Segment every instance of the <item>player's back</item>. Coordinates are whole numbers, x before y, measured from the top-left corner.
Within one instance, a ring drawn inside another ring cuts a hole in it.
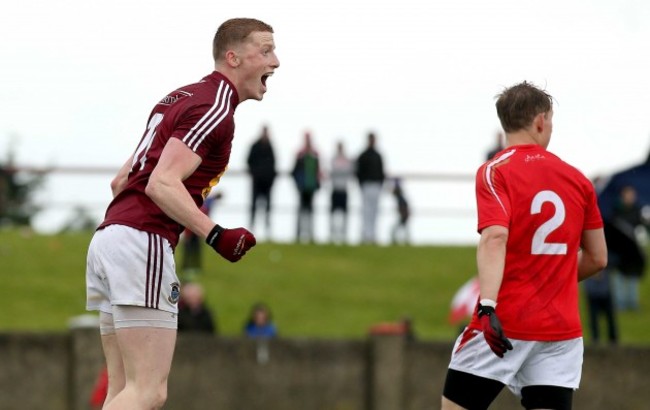
[[[581,331],[578,310],[577,259],[582,233],[585,228],[598,227],[600,221],[595,194],[590,181],[576,169],[537,145],[520,145],[504,151],[498,157],[484,165],[479,172],[485,173],[487,192],[482,200],[479,196],[479,228],[499,223],[509,229],[504,275],[499,295],[499,316],[509,337],[536,340],[559,340],[581,336]]]
[[[576,169],[549,152],[534,144],[514,148],[514,152],[505,165],[499,169],[504,175],[509,192],[511,216],[509,230],[510,241],[508,247],[513,253],[536,255],[573,255],[578,251],[586,213],[593,190],[591,182]],[[539,263],[535,258],[530,258],[529,263]]]

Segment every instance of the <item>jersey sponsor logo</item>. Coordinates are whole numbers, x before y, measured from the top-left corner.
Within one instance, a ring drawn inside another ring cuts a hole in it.
[[[531,155],[527,154],[525,160],[526,163],[539,160],[545,159],[545,156],[542,154]]]
[[[168,299],[170,303],[175,304],[178,302],[180,295],[180,286],[178,282],[173,282],[175,283],[170,284],[171,290]]]
[[[164,105],[171,105],[178,101],[180,99],[186,97],[192,96],[192,94],[181,90],[179,90],[172,94],[168,95],[163,98],[159,103],[159,104]]]

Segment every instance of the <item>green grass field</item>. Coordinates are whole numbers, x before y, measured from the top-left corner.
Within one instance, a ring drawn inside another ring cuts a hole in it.
[[[232,336],[239,334],[250,307],[254,302],[263,301],[269,304],[281,334],[288,337],[347,338],[361,338],[367,336],[369,327],[379,322],[394,321],[405,315],[412,317],[417,337],[430,340],[452,340],[458,330],[447,322],[450,301],[455,291],[475,273],[475,249],[471,247],[439,247],[298,245],[261,243],[240,262],[233,264],[225,261],[206,246],[203,250],[204,272],[196,279],[206,287],[207,302],[216,313],[220,334]],[[69,318],[85,313],[85,255],[91,232],[48,236],[31,234],[15,230],[1,230],[0,235],[0,271],[3,282],[0,315],[0,331],[65,331]],[[642,311],[619,313],[619,325],[622,344],[650,345],[650,286],[647,276],[642,282]]]

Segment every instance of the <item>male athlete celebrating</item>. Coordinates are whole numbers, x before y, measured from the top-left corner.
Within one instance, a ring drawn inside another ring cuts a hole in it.
[[[480,298],[471,323],[459,337],[453,351],[442,398],[442,409],[486,409],[506,384],[520,398],[525,409],[571,409],[573,390],[578,388],[581,375],[583,345],[578,306],[578,282],[604,268],[608,260],[602,222],[593,186],[583,174],[546,150],[551,137],[553,116],[552,97],[527,81],[502,91],[496,102],[497,113],[506,135],[507,147],[479,168],[476,178],[479,241],[477,252]]]
[[[168,379],[176,337],[177,320],[176,316],[180,287],[175,271],[173,250],[184,227],[202,237],[225,259],[236,263],[255,243],[255,237],[244,228],[226,229],[215,223],[199,207],[224,172],[229,160],[234,132],[234,110],[239,103],[249,99],[261,100],[266,90],[266,80],[279,67],[271,26],[256,19],[229,19],[219,27],[213,41],[214,71],[199,82],[177,89],[162,99],[154,108],[149,117],[147,128],[136,150],[120,170],[111,184],[114,198],[108,208],[105,218],[90,243],[87,262],[87,309],[100,311],[100,331],[109,374],[109,386],[105,409],[156,409],[162,407],[166,399]]]

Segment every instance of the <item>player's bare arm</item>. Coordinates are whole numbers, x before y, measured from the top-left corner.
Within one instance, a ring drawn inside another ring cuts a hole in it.
[[[595,274],[605,268],[607,264],[607,248],[603,228],[583,231],[581,242],[581,250],[578,256],[578,280],[581,281]]]
[[[116,197],[125,187],[127,183],[128,175],[132,166],[133,156],[131,156],[122,166],[115,177],[111,182],[111,188],[113,197]]]
[[[162,152],[160,159],[149,179],[145,192],[169,217],[198,235],[206,237],[215,224],[209,217],[198,208],[182,182],[191,175],[201,163],[201,158],[178,139],[170,138]]]
[[[501,286],[505,266],[506,248],[509,232],[507,228],[499,225],[493,225],[482,229],[477,252],[477,259],[480,294],[480,300],[477,308],[478,318],[481,324],[485,340],[491,349],[498,357],[503,358],[505,353],[514,348],[504,333],[496,312],[497,297]]]
[[[481,235],[477,250],[477,259],[478,273],[480,288],[480,295],[481,299],[489,299],[497,302],[497,297],[502,281],[505,263],[506,249],[506,245],[508,238],[508,228],[498,225],[494,225],[485,228],[481,231]]]

